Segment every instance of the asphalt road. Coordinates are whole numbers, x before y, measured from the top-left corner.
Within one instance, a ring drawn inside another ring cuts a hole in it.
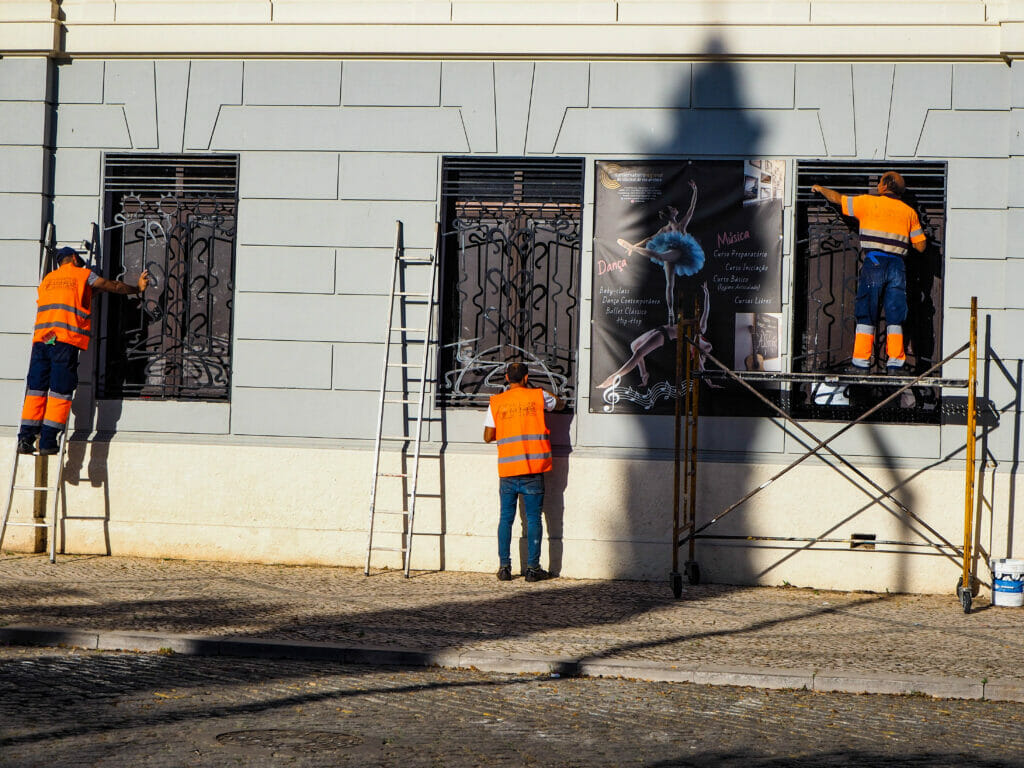
[[[618,679],[573,679],[432,669],[407,670],[321,663],[0,647],[0,766],[384,766],[461,768],[471,766],[771,766],[1024,766],[1024,704],[981,701],[940,700],[917,696],[853,695],[641,682]]]

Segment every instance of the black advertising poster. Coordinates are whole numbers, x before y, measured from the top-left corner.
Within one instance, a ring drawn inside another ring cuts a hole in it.
[[[601,161],[597,162],[591,337],[591,413],[674,413],[677,313],[698,319],[701,349],[736,370],[781,370],[781,266],[785,163],[781,160]],[[701,398],[702,412],[734,412],[735,387],[707,384]],[[712,368],[703,354],[694,363]]]

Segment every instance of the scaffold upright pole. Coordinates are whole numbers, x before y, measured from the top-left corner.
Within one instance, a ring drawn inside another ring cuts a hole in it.
[[[696,342],[697,333],[695,324],[691,323],[686,328],[686,418],[686,435],[687,457],[685,465],[685,521],[689,530],[693,531],[696,526],[696,508],[698,463],[697,459],[700,381],[696,374]],[[695,557],[695,539],[691,536],[688,542],[688,558],[684,565],[684,572],[690,585],[697,585],[700,581],[700,573]]]
[[[676,598],[680,598],[682,591],[682,577],[678,564],[678,547],[676,543],[679,539],[681,527],[680,514],[681,509],[680,488],[681,430],[681,398],[683,355],[683,319],[680,313],[677,318],[675,382],[676,392],[674,414],[674,445],[673,524],[672,569],[670,575],[670,583],[673,594]]]
[[[970,613],[973,595],[973,588],[971,576],[971,543],[973,536],[973,516],[975,479],[976,409],[977,339],[977,297],[972,297],[970,314],[969,359],[967,405],[966,420],[967,424],[965,470],[965,501],[963,557],[962,572],[957,588],[957,593],[965,613]]]

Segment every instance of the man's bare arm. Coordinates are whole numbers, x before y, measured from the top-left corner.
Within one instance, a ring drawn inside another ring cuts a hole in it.
[[[484,427],[483,438],[484,442],[489,443],[494,442],[496,434],[495,432],[495,428],[491,427]]]
[[[912,244],[915,250],[922,253],[926,250],[927,246],[927,240],[923,240],[918,242],[913,242]]]
[[[135,286],[116,280],[108,280],[99,276],[91,285],[92,289],[113,294],[128,295],[140,294],[144,292],[148,284],[149,278],[148,271],[143,271],[139,278],[137,285]]]

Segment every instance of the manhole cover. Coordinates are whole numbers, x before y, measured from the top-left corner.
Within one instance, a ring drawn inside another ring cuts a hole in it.
[[[362,738],[346,733],[302,729],[259,729],[228,732],[217,735],[216,740],[223,745],[247,748],[257,747],[276,752],[321,753],[330,750],[342,749],[356,746],[362,743]]]

